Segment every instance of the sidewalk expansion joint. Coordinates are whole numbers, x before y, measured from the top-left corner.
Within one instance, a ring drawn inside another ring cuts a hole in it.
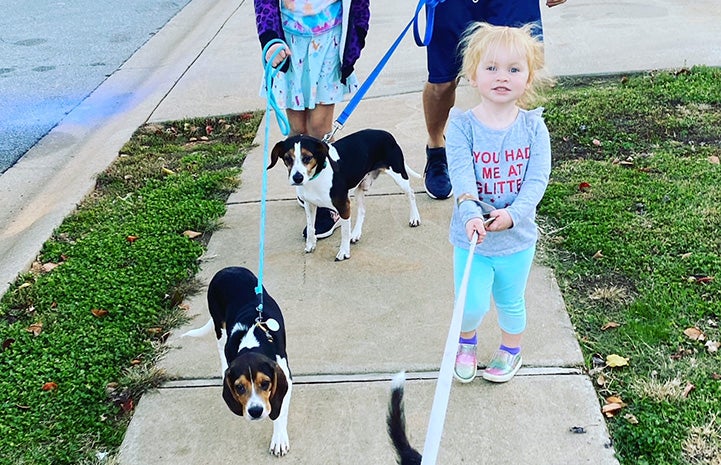
[[[311,385],[357,383],[388,382],[394,377],[397,372],[392,373],[367,373],[345,374],[325,374],[303,375],[293,376],[293,385]],[[586,374],[580,368],[568,367],[524,367],[517,373],[516,377],[559,376],[577,376]],[[163,384],[159,389],[174,389],[220,387],[222,383],[221,378],[197,378],[193,379],[176,379]],[[417,372],[406,372],[406,379],[412,381],[437,380],[439,371],[419,371]]]

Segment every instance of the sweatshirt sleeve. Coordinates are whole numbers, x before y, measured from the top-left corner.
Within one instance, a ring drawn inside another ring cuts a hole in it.
[[[517,197],[507,209],[515,225],[520,218],[535,216],[535,209],[540,202],[548,185],[551,168],[551,152],[549,132],[541,115],[543,108],[529,112],[528,125],[533,137],[530,156],[522,184]]]
[[[471,125],[467,115],[454,108],[451,112],[448,127],[446,133],[446,153],[453,195],[455,202],[454,208],[458,209],[459,216],[463,225],[473,218],[479,218],[483,216],[480,206],[474,202],[468,201],[457,204],[458,197],[464,194],[470,194],[477,199],[478,191],[472,153],[473,142]]]

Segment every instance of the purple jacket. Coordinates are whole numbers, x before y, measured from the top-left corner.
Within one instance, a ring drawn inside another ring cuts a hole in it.
[[[361,52],[365,45],[365,39],[369,27],[370,11],[369,4],[370,0],[342,0],[344,16],[342,36],[345,40],[340,58],[341,62],[341,82],[345,83],[346,78],[352,73],[355,63],[360,56]],[[285,41],[285,34],[281,25],[280,0],[254,0],[257,30],[262,49],[270,41],[277,38]],[[288,61],[280,70],[284,72],[288,70]]]

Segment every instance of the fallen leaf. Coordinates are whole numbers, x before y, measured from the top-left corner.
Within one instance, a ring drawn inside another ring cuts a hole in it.
[[[93,308],[95,309],[91,309],[91,313],[94,314],[92,315],[98,318],[104,317],[108,314],[108,310]]]
[[[578,188],[580,192],[586,192],[590,191],[591,187],[591,185],[587,182],[581,182],[580,184],[579,182]]]
[[[709,155],[708,159],[711,164],[714,164],[719,165],[721,162],[718,156],[714,155],[710,156]]]
[[[45,382],[47,383],[43,384],[42,389],[44,391],[50,391],[54,390],[58,388],[58,386],[56,383],[52,382]]]
[[[47,273],[48,273],[60,265],[56,263],[50,263],[50,262],[42,265],[42,267],[43,271]]]
[[[681,255],[680,258],[685,260],[691,258],[693,254],[690,252],[689,252]]]
[[[10,347],[15,341],[16,340],[12,338],[8,338],[4,340],[2,346],[2,350],[4,351],[10,348]]]
[[[629,359],[616,354],[611,354],[606,357],[606,362],[607,366],[614,368],[616,367],[620,367],[628,365]]]
[[[692,390],[693,391],[695,388],[694,384],[688,383],[687,384],[683,391],[682,395],[684,398],[688,397],[688,396]]]
[[[203,233],[190,230],[187,230],[182,233],[182,234],[187,237],[191,239],[194,239],[203,235],[201,234]]]
[[[597,259],[603,258],[604,256],[601,251],[602,250],[598,250],[592,257],[592,258]]]
[[[605,400],[607,404],[613,404],[611,403],[617,404],[621,404],[619,405],[624,406],[626,405],[620,397],[616,396],[610,396],[605,399]]]
[[[593,145],[597,146],[601,146],[602,144],[600,140],[594,138],[592,141]]]
[[[720,346],[719,342],[715,341],[710,341],[706,342],[705,347],[706,347],[708,352],[712,354],[717,352]]]
[[[133,235],[129,235],[127,236],[126,237],[126,241],[130,243],[135,243],[133,242],[137,241],[138,237]]]
[[[697,275],[692,275],[687,278],[687,281],[693,283],[703,284],[707,284],[713,281],[714,277],[713,276]]]
[[[174,175],[175,173],[174,171],[164,167],[163,166],[162,171],[163,173],[167,175]]]
[[[601,374],[597,377],[596,382],[599,387],[604,387],[606,383],[605,375]]]
[[[121,403],[120,406],[124,413],[125,412],[129,412],[133,410],[134,408],[134,403],[132,398],[128,398],[128,399]]]
[[[634,424],[634,425],[639,423],[638,419],[632,414],[628,413],[630,414],[625,414],[623,418],[627,420],[629,423]]]
[[[608,322],[601,327],[602,332],[603,331],[607,331],[606,330],[620,327],[620,324],[616,322],[610,321],[612,322]]]
[[[602,407],[602,411],[606,416],[610,418],[620,411],[623,407],[621,404],[615,403],[611,403],[607,404]]]
[[[702,341],[706,340],[706,336],[705,335],[699,328],[695,327],[686,328],[683,332],[689,339],[694,340]]]
[[[31,286],[31,283],[27,282],[26,282],[18,286],[18,290],[26,288]]]
[[[712,379],[715,380],[721,380],[721,374],[717,373],[713,373],[711,376]]]
[[[42,331],[43,326],[43,322],[38,322],[30,325],[26,329],[27,332],[31,333],[36,337],[40,335]]]

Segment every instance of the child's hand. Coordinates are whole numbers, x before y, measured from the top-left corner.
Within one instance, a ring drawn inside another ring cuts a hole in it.
[[[465,225],[467,236],[470,241],[473,237],[474,232],[478,232],[477,244],[482,243],[485,238],[486,234],[486,228],[484,227],[484,223],[483,218],[471,218]]]
[[[497,209],[490,212],[490,217],[495,218],[487,227],[486,225],[486,230],[490,232],[495,232],[500,231],[511,228],[513,225],[513,220],[508,212],[505,208],[503,209]]]
[[[276,43],[271,46],[267,51],[265,59],[267,63],[270,59],[277,50],[282,47],[283,48],[273,59],[271,64],[274,68],[281,64],[285,58],[290,57],[290,52],[288,48],[284,45],[280,43]]]

